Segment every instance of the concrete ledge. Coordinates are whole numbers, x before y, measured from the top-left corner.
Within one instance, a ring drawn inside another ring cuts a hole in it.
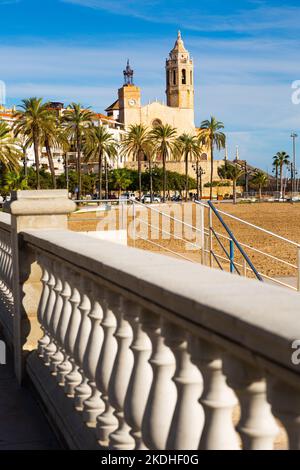
[[[53,215],[60,214],[66,214],[74,211],[76,207],[76,204],[68,198],[67,190],[36,190],[32,191],[13,191],[10,202],[4,204],[4,210],[14,215],[45,215],[49,214]]]
[[[153,311],[160,309],[171,315],[174,321],[184,320],[186,328],[194,331],[197,327],[206,329],[208,335],[216,335],[236,345],[255,359],[257,355],[287,370],[299,373],[299,367],[291,363],[291,344],[294,339],[300,339],[300,295],[286,290],[225,273],[199,265],[148,252],[103,241],[94,240],[78,233],[54,230],[50,231],[32,231],[28,230],[22,233],[24,241],[68,262],[73,266],[82,269],[102,282],[107,282],[110,288],[123,290],[128,296],[133,295],[136,301],[150,304]]]

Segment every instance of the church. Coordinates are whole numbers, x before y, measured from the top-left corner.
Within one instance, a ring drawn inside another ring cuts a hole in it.
[[[134,83],[134,73],[128,60],[124,73],[124,84],[118,91],[118,99],[105,110],[108,118],[122,125],[123,130],[127,130],[131,124],[142,124],[150,129],[161,124],[168,124],[177,129],[178,136],[184,133],[197,135],[200,129],[195,126],[194,103],[194,62],[184,44],[180,31],[178,31],[177,39],[166,61],[165,67],[166,85],[166,103],[155,101],[145,105],[142,104],[141,88]],[[210,151],[207,147],[203,149],[200,159],[203,183],[208,182],[210,173]],[[167,169],[184,174],[185,170],[184,162],[171,159],[167,163]],[[214,179],[219,180],[217,170],[224,161],[214,160]],[[128,168],[136,168],[137,162],[129,159],[121,163]],[[189,166],[189,176],[196,178],[194,161]],[[147,162],[142,162],[146,169]]]
[[[196,132],[194,118],[194,70],[193,61],[185,47],[180,32],[178,32],[178,36],[174,46],[170,53],[166,63],[166,96],[167,100],[166,104],[155,101],[146,105],[142,105],[141,100],[141,89],[133,83],[133,73],[128,60],[126,69],[124,71],[124,86],[118,90],[118,98],[111,106],[106,109],[107,115],[117,120],[125,126],[125,130],[130,124],[143,124],[150,128],[161,123],[168,124],[177,129],[179,135],[184,132],[193,134]]]

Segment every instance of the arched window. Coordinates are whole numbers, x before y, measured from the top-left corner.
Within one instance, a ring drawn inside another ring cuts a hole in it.
[[[200,160],[203,161],[207,161],[208,159],[207,153],[202,153],[200,157]]]
[[[186,84],[186,70],[184,69],[182,69],[182,84]]]
[[[162,121],[159,119],[154,119],[152,122],[152,127],[155,128],[162,125]]]
[[[170,72],[168,69],[167,74],[167,85],[169,86],[171,84],[170,81]]]
[[[173,85],[176,85],[176,71],[174,68],[173,73]]]
[[[190,83],[192,86],[193,82],[193,73],[194,72],[190,71]]]

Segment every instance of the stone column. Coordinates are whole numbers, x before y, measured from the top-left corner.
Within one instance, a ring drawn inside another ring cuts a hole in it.
[[[42,272],[36,262],[36,254],[27,249],[22,241],[21,231],[28,229],[67,229],[67,214],[75,210],[75,203],[68,199],[67,190],[34,190],[32,191],[13,191],[10,202],[4,205],[4,211],[11,213],[11,220],[12,230],[11,234],[13,277],[14,311],[14,349],[15,373],[20,383],[24,374],[24,358],[27,352],[36,347],[37,341],[41,335],[37,315],[38,303],[42,286],[40,281]]]

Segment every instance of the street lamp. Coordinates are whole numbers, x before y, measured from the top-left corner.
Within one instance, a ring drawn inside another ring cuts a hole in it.
[[[199,164],[198,158],[196,161],[196,165],[192,165],[192,167],[196,174],[197,188],[197,200],[199,200],[199,196],[200,194],[200,199],[202,199],[202,177],[205,173],[205,171]]]
[[[293,200],[293,196],[295,191],[295,179],[296,161],[296,139],[298,136],[294,131],[293,133],[292,131],[291,136],[293,143],[293,160],[291,170],[292,188],[292,193],[291,197]]]

